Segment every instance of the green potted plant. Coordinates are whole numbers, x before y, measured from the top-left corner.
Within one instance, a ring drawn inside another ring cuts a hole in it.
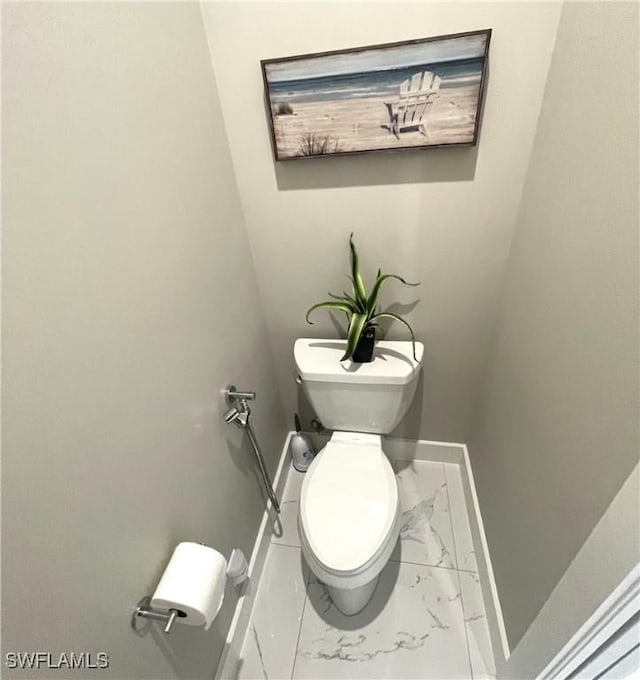
[[[341,361],[351,358],[355,362],[363,363],[372,361],[376,330],[380,319],[389,318],[400,322],[406,326],[410,333],[413,344],[413,353],[415,359],[415,336],[409,323],[397,315],[387,312],[379,312],[378,299],[380,290],[384,282],[389,279],[396,279],[405,285],[412,286],[420,285],[416,283],[409,283],[399,276],[394,274],[382,274],[380,268],[368,296],[360,271],[358,255],[353,240],[353,232],[349,240],[351,269],[352,295],[345,292],[340,296],[329,293],[332,299],[314,305],[306,312],[306,322],[312,324],[308,316],[315,310],[321,308],[346,312],[348,320],[347,342],[346,349]]]

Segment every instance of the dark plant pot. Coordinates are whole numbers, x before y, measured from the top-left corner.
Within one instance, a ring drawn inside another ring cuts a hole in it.
[[[373,361],[373,356],[375,340],[375,328],[367,328],[362,334],[357,344],[352,357],[352,361],[359,363],[365,363]]]

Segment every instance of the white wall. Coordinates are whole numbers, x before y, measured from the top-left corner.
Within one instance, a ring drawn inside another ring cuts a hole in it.
[[[637,3],[567,3],[564,7],[512,249],[484,399],[470,453],[509,640],[515,647],[635,465],[639,456],[638,397],[638,226],[639,222],[638,95],[639,72],[638,7]],[[616,570],[613,556],[599,568]],[[594,582],[600,577],[594,564]]]
[[[528,162],[560,10],[560,3],[390,2],[203,2],[205,23],[268,328],[287,414],[297,407],[293,378],[292,344],[297,336],[335,337],[336,330],[325,312],[316,314],[316,326],[305,325],[305,311],[310,305],[347,286],[348,234],[353,230],[368,276],[379,267],[423,284],[415,290],[391,282],[381,302],[399,301],[420,340],[426,345],[424,378],[411,413],[395,435],[460,441],[466,438],[474,412],[510,240]],[[473,149],[445,149],[273,163],[263,99],[260,59],[409,39],[493,27],[486,101],[479,145]],[[401,329],[392,327],[392,337],[404,337]]]
[[[177,625],[169,637],[149,632],[139,638],[129,626],[136,601],[152,592],[175,545],[182,540],[203,541],[227,554],[234,545],[250,552],[265,503],[253,456],[237,429],[223,424],[221,390],[229,382],[257,390],[255,426],[272,473],[286,433],[247,240],[198,4],[180,3],[3,3],[3,169],[4,284],[2,518],[2,651],[89,652],[110,654],[109,670],[47,670],[12,673],[3,665],[3,677],[212,678],[237,597],[229,587],[223,609],[209,632]]]

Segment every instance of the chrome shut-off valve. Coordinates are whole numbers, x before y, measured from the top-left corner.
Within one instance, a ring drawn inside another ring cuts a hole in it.
[[[250,410],[248,401],[256,399],[256,393],[253,391],[238,391],[234,385],[231,385],[226,388],[225,393],[226,401],[232,407],[223,415],[224,419],[227,424],[234,423],[239,427],[244,429],[247,427],[250,414]]]

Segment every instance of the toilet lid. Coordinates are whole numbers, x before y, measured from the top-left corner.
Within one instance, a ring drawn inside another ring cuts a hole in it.
[[[396,517],[398,502],[397,482],[390,464],[380,446],[349,444],[330,442],[312,463],[303,483],[300,505],[300,518],[305,537],[316,558],[330,571],[353,571],[362,567],[373,558],[389,536]]]

